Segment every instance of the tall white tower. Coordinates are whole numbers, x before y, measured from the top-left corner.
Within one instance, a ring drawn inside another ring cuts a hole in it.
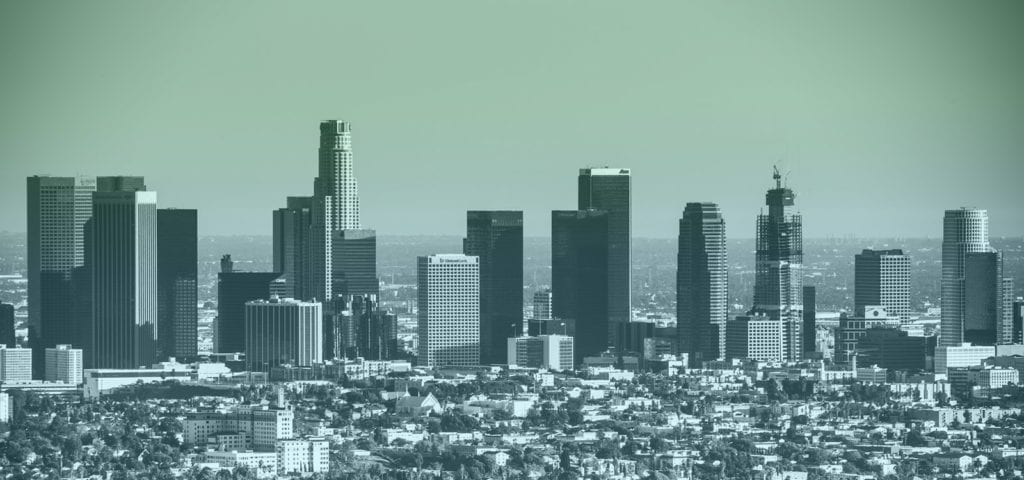
[[[442,254],[418,257],[418,297],[419,365],[428,367],[443,366],[470,366],[480,364],[480,294],[479,257],[456,254]]]
[[[330,197],[331,208],[329,208],[331,230],[361,229],[358,189],[358,183],[354,174],[350,123],[336,120],[329,120],[321,123],[320,128],[319,166],[315,188],[317,197]]]

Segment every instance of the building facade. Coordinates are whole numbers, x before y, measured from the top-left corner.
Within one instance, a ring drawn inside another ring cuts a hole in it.
[[[607,300],[609,344],[613,347],[619,347],[619,337],[624,324],[631,322],[631,169],[621,168],[584,168],[579,170],[578,183],[578,211],[597,210],[607,213]]]
[[[47,348],[45,352],[45,380],[52,382],[60,382],[78,385],[82,383],[83,375],[83,353],[81,349],[72,348],[72,346],[62,344],[51,348]]]
[[[269,372],[271,368],[282,365],[309,366],[323,362],[323,342],[322,305],[317,302],[306,302],[284,298],[272,297],[268,300],[253,300],[245,303],[245,351],[248,370]]]
[[[844,313],[840,318],[838,327],[835,334],[835,354],[834,358],[835,362],[850,363],[858,351],[859,342],[870,330],[879,328],[898,329],[900,325],[900,318],[890,315],[884,307],[878,306],[864,306],[862,316],[849,316]]]
[[[244,352],[246,339],[245,328],[245,303],[254,300],[267,300],[273,295],[280,295],[286,292],[286,283],[279,272],[249,272],[235,271],[230,255],[225,255],[221,261],[221,271],[218,275],[218,291],[216,337],[217,341],[214,347],[220,353]]]
[[[333,296],[344,295],[379,295],[379,283],[376,266],[376,234],[374,230],[366,229],[345,229],[332,232],[332,292]]]
[[[955,210],[947,210],[944,215],[943,228],[942,261],[940,345],[949,346],[958,346],[965,342],[964,327],[967,319],[965,307],[966,291],[965,275],[966,269],[966,258],[969,253],[987,253],[993,251],[989,244],[987,211],[979,209],[962,208]]]
[[[522,211],[467,211],[467,232],[463,242],[463,254],[479,257],[480,279],[480,330],[481,362],[485,364],[499,364],[505,361],[506,339],[523,334],[523,215]]]
[[[727,322],[727,334],[726,357],[730,359],[745,359],[769,361],[781,361],[785,360],[783,345],[779,340],[783,332],[783,323],[764,314],[756,314],[754,315],[740,316]]]
[[[87,247],[86,268],[89,273],[91,292],[91,313],[87,335],[82,343],[86,368],[135,368],[156,362],[158,353],[158,284],[157,193],[145,190],[142,177],[98,177],[97,190],[93,195],[93,217],[87,224],[86,243]]]
[[[571,321],[575,327],[575,361],[579,365],[585,356],[599,355],[610,347],[612,339],[611,330],[618,328],[611,320],[609,311],[608,248],[608,213],[600,210],[552,211],[552,292],[552,311],[555,318]]]
[[[0,383],[15,382],[23,382],[32,380],[32,372],[33,358],[32,349],[4,345],[0,345]]]
[[[158,321],[160,356],[161,360],[173,357],[183,361],[195,359],[198,354],[198,255],[197,211],[193,209],[158,209],[157,214],[158,247],[157,262]]]
[[[700,365],[703,361],[724,358],[726,347],[726,323],[728,316],[728,264],[725,223],[717,203],[688,203],[679,222],[676,295],[677,299],[677,342],[679,353],[689,355],[689,365]]]
[[[573,338],[568,336],[560,335],[542,335],[540,336],[520,336],[507,339],[507,365],[529,368],[540,368],[559,371],[564,370],[572,370],[574,365]]]
[[[866,249],[855,256],[855,274],[854,315],[862,315],[866,306],[883,306],[889,314],[902,320],[910,320],[910,258],[899,249],[883,250]]]
[[[34,176],[27,179],[27,259],[29,340],[33,347],[40,369],[45,348],[61,343],[77,343],[81,334],[80,321],[75,311],[73,273],[76,268],[81,268],[85,261],[85,223],[92,217],[92,194],[96,189],[96,180],[91,178]],[[42,372],[35,372],[41,377]]]
[[[480,364],[480,274],[478,257],[455,254],[441,254],[418,257],[417,266],[418,326],[419,340],[418,365],[429,367],[452,366],[471,366]]]
[[[777,185],[766,194],[767,213],[763,213],[757,217],[755,295],[752,313],[764,315],[781,324],[779,340],[782,358],[789,361],[802,359],[803,344],[802,339],[802,277],[803,273],[802,234],[802,218],[795,207],[795,192],[782,184],[782,177],[776,168],[773,177]]]

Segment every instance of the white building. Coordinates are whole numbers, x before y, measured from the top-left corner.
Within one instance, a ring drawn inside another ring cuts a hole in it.
[[[11,416],[11,405],[10,398],[8,394],[4,392],[0,392],[0,423],[5,423],[9,421]]]
[[[946,374],[948,369],[952,367],[968,367],[981,365],[985,359],[995,356],[996,348],[993,346],[975,346],[968,343],[964,343],[956,346],[945,346],[941,345],[936,348],[934,364],[934,370],[936,374]]]
[[[530,368],[545,368],[551,370],[573,370],[573,337],[561,335],[542,335],[535,337],[526,336],[509,338],[507,345],[508,365]]]
[[[480,364],[479,257],[456,254],[440,254],[418,257],[418,321],[419,347],[418,364],[426,367],[447,366],[471,366]]]
[[[184,443],[188,445],[205,445],[212,439],[216,444],[218,434],[245,433],[250,443],[245,447],[260,451],[272,451],[278,440],[292,438],[294,434],[294,412],[286,408],[254,407],[241,407],[229,412],[200,412],[187,415],[184,425]]]
[[[783,333],[783,323],[778,320],[773,320],[764,315],[755,315],[751,316],[739,316],[726,323],[726,358],[761,360],[768,361],[782,361],[784,352],[781,340]]]
[[[55,347],[45,349],[45,380],[53,382],[62,382],[77,385],[82,383],[83,362],[83,353],[81,349],[72,348],[71,345],[62,344]]]
[[[279,475],[314,473],[326,473],[329,468],[329,442],[322,438],[310,438],[308,439],[287,439],[278,441],[276,445],[278,471]]]
[[[32,350],[27,348],[22,348],[18,346],[12,348],[5,345],[0,344],[0,382],[4,383],[11,382],[23,382],[32,380]]]
[[[250,371],[268,371],[273,367],[285,364],[296,366],[308,366],[323,362],[323,346],[322,305],[317,302],[305,302],[287,298],[283,299],[273,297],[269,300],[256,300],[245,303],[245,337],[246,359]]]
[[[204,453],[205,461],[211,463],[215,463],[225,468],[236,468],[242,466],[247,467],[250,471],[255,473],[257,478],[273,478],[277,476],[278,470],[278,455],[274,452],[261,452],[228,450],[224,451],[216,450],[211,450]]]

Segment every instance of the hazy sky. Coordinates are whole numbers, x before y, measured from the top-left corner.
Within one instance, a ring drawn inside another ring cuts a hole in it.
[[[633,168],[634,236],[672,237],[686,201],[715,201],[722,205],[730,237],[751,237],[775,161],[783,163],[804,215],[805,236],[940,236],[943,209],[967,205],[989,208],[992,235],[1024,235],[1024,1],[600,2],[596,1],[372,2],[137,1],[0,2],[0,230],[25,231],[25,176],[143,174],[164,207],[199,208],[200,234],[270,234],[271,210],[284,204],[284,196],[310,194],[316,170],[318,121],[334,117],[352,122],[364,225],[384,234],[461,234],[467,209],[524,209],[527,235],[549,235],[551,209],[575,209],[577,168],[604,165]]]

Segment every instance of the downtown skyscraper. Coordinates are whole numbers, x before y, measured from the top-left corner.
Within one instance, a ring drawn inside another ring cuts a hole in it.
[[[621,168],[584,168],[579,170],[578,183],[578,211],[599,210],[607,212],[607,308],[609,344],[621,355],[622,346],[621,337],[631,318],[631,174],[629,169]],[[578,343],[576,349],[580,350]]]
[[[961,208],[945,212],[943,225],[941,303],[940,346],[958,346],[965,342],[986,345],[1012,343],[1013,331],[1011,306],[1013,281],[1002,277],[1002,256],[989,245],[988,228],[988,215],[985,209]]]
[[[902,320],[909,320],[910,316],[910,258],[900,249],[884,250],[874,250],[866,249],[855,256],[855,278],[854,315],[863,317],[866,307],[877,306],[885,307],[890,316],[898,317]]]
[[[92,215],[92,194],[96,189],[95,178],[33,176],[27,178],[27,262],[29,323],[29,340],[34,352],[34,363],[37,377],[42,379],[43,357],[45,348],[61,344],[74,344],[80,347],[79,334],[82,320],[75,313],[73,273],[76,268],[81,268],[85,261],[84,226]]]
[[[180,361],[190,361],[198,356],[198,268],[198,258],[197,211],[193,209],[158,209],[157,214],[158,259],[157,264],[158,328],[160,355],[162,359],[173,357]]]
[[[521,336],[523,329],[523,211],[467,211],[467,232],[463,244],[463,254],[479,257],[480,281],[480,328],[481,362],[485,364],[500,364],[506,361],[507,338]]]
[[[480,364],[480,281],[479,258],[472,256],[453,254],[440,254],[417,257],[418,350],[417,363],[422,367],[457,366],[471,366]]]
[[[726,348],[726,323],[728,316],[728,263],[725,222],[716,203],[686,203],[679,225],[676,289],[677,305],[677,345],[680,353],[689,355],[690,365],[698,366],[705,361],[718,359],[724,357]]]
[[[551,290],[552,311],[553,317],[574,327],[576,364],[581,364],[584,357],[599,355],[610,347],[612,326],[609,311],[609,214],[602,210],[570,210],[566,211],[552,211],[551,226],[552,283]]]
[[[803,272],[802,237],[802,218],[795,207],[795,192],[783,184],[780,174],[776,168],[772,176],[776,187],[767,191],[766,197],[767,213],[760,214],[757,220],[755,281],[754,304],[751,313],[764,315],[767,319],[780,323],[781,360],[791,361],[802,359],[802,276]]]
[[[86,225],[86,268],[89,275],[89,287],[92,293],[88,326],[83,347],[86,368],[135,368],[153,363],[157,359],[158,315],[157,275],[158,251],[157,228],[157,192],[147,191],[142,177],[98,177],[97,190],[93,195],[92,217]]]

